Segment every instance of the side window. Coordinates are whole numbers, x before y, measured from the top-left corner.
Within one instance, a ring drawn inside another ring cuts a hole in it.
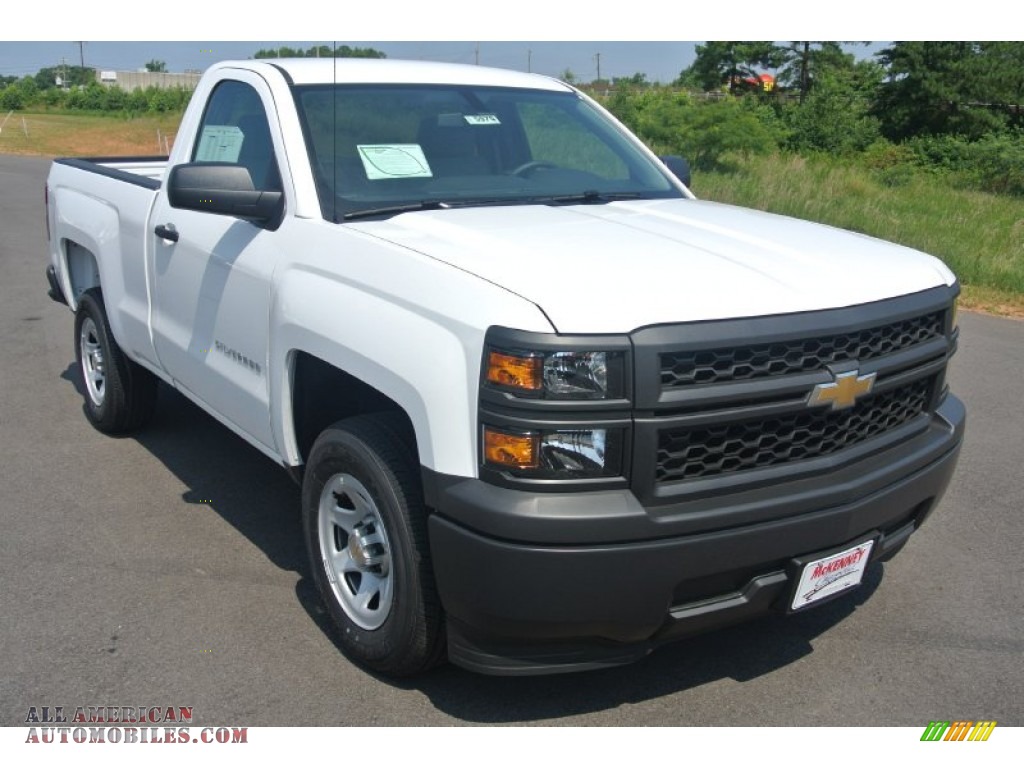
[[[281,191],[282,188],[265,110],[258,94],[250,85],[235,81],[223,81],[213,91],[206,108],[193,152],[192,162],[226,162],[243,166],[248,170],[255,189],[267,191]]]
[[[607,179],[626,179],[630,176],[627,166],[615,152],[582,123],[579,117],[553,105],[538,103],[524,103],[519,106],[520,117],[533,160],[539,162],[547,162],[575,170],[588,172]]]

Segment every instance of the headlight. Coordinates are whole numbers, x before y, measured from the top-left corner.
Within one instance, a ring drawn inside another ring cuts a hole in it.
[[[546,392],[555,397],[574,398],[606,398],[608,390],[607,352],[556,352],[545,357],[543,371],[543,377]]]
[[[623,433],[621,429],[585,429],[535,430],[516,432],[485,426],[483,430],[484,460],[490,468],[509,472],[514,475],[542,479],[564,479],[609,477],[621,475]]]
[[[485,379],[489,385],[523,396],[541,397],[559,400],[584,400],[613,399],[623,396],[623,355],[621,351],[566,351],[542,352],[490,349],[487,356]]]

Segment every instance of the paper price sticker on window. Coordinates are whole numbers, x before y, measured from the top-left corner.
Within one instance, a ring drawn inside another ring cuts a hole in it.
[[[500,120],[495,114],[479,114],[477,115],[464,115],[466,122],[471,125],[500,125]]]
[[[404,178],[419,178],[432,177],[432,173],[422,149],[418,144],[390,144],[386,145],[356,145],[368,180]]]
[[[237,163],[245,136],[239,127],[228,125],[208,125],[203,126],[195,159],[201,162],[222,162]]]

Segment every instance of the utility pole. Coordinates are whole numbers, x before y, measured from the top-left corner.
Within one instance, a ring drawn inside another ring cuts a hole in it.
[[[527,65],[528,73],[532,73],[532,50],[528,48],[527,57]]]
[[[80,41],[78,42],[80,49],[80,65],[83,70],[85,68],[84,59],[84,41]]]
[[[597,80],[599,81],[601,80],[601,76],[600,59],[601,55],[599,51],[595,56],[596,60],[597,76]]]
[[[479,65],[480,46],[479,42],[476,42],[475,47],[475,65]]]

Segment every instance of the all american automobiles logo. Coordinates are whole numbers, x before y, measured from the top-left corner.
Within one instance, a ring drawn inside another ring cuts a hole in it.
[[[248,743],[248,728],[217,726],[192,729],[193,706],[78,706],[73,709],[60,706],[31,706],[24,721],[31,727],[25,741],[32,744],[71,743],[170,743],[241,744]]]

